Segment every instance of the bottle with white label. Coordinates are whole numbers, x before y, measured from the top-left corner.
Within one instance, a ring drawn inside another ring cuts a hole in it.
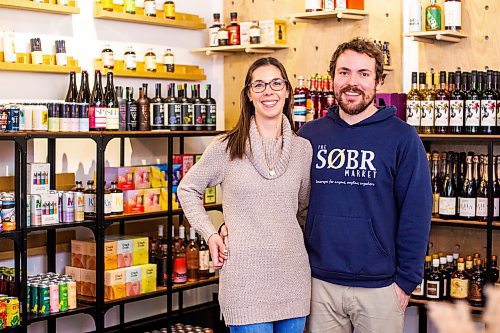
[[[445,29],[455,31],[461,30],[462,22],[462,15],[461,10],[462,12],[461,0],[445,0],[444,5],[444,13]]]
[[[113,51],[110,47],[110,45],[106,45],[102,51],[101,53],[101,57],[104,68],[112,70],[114,67],[114,55]]]
[[[259,22],[257,21],[253,21],[252,24],[252,26],[250,27],[248,32],[249,36],[249,40],[250,44],[260,44],[261,40],[261,30],[259,26]]]
[[[323,9],[326,11],[333,11],[335,8],[335,1],[333,0],[324,0],[324,4]]]
[[[144,63],[145,70],[149,71],[156,72],[156,56],[152,49],[150,48],[144,57]]]
[[[439,217],[443,219],[454,219],[456,216],[457,208],[457,190],[456,186],[457,178],[457,154],[450,152],[447,156],[446,170],[443,182],[439,199]]]
[[[125,69],[135,71],[136,69],[136,53],[134,52],[132,47],[131,46],[127,48],[127,50],[124,55],[124,61]]]
[[[500,156],[494,156],[493,163],[493,175],[494,197],[494,207],[493,214],[494,220],[499,220],[500,216],[500,190],[499,173],[500,169],[499,171],[500,164],[497,162],[500,160]]]
[[[412,86],[411,90],[407,93],[406,121],[409,125],[414,126],[419,132],[420,130],[421,105],[422,97],[419,90],[417,86],[418,85],[417,78],[417,72],[412,72]],[[425,73],[423,79],[425,82]]]
[[[335,9],[338,10],[343,10],[347,9],[347,0],[336,0],[336,5]]]
[[[144,0],[144,14],[147,16],[156,17],[156,5],[155,0]]]
[[[57,40],[55,41],[56,51],[56,64],[59,66],[66,66],[67,64],[67,58],[65,46],[65,41],[63,40]]]
[[[112,211],[112,196],[109,190],[105,188],[104,192],[104,215],[107,216],[111,215]],[[106,187],[106,182],[104,182],[105,187]]]
[[[459,198],[459,217],[462,219],[474,219],[476,215],[476,196],[477,192],[476,181],[473,177],[473,157],[474,159],[473,153],[468,153],[466,160],[466,169],[467,169],[465,178],[463,180],[463,184]]]
[[[15,35],[13,31],[4,31],[3,34],[3,46],[4,58],[4,62],[16,62],[15,41]]]
[[[171,49],[167,49],[164,55],[164,64],[166,68],[166,72],[172,73],[175,72],[174,54],[172,53]]]
[[[219,46],[218,36],[218,32],[221,26],[220,19],[220,13],[214,13],[213,15],[214,23],[209,27],[208,32],[209,45],[210,47],[214,47]]]
[[[450,115],[449,109],[450,105],[450,95],[447,89],[446,78],[446,72],[441,70],[439,79],[440,87],[436,92],[435,111],[435,132],[441,134],[450,133],[451,129],[449,125]],[[454,73],[450,73],[450,76],[454,76]]]
[[[443,293],[443,277],[439,268],[439,259],[433,259],[432,262],[433,269],[429,274],[426,280],[426,296],[428,299],[437,300],[442,299]]]
[[[493,70],[488,70],[487,73],[486,87],[482,90],[480,125],[479,132],[483,134],[492,134],[497,131],[497,103],[498,97],[494,88],[493,87],[494,83],[493,74]]]
[[[323,9],[323,5],[322,0],[305,0],[305,11],[307,12],[311,12],[322,11]]]
[[[89,180],[88,182],[87,180],[87,187],[84,192],[85,205],[84,212],[84,216],[86,220],[93,219],[97,218],[96,217],[96,191],[94,187],[94,182],[93,180]]]
[[[209,262],[210,258],[209,249],[205,241],[202,237],[199,238],[201,238],[199,246],[199,278],[200,280],[204,280],[208,279],[209,275]]]
[[[488,213],[488,196],[489,192],[488,183],[488,156],[483,156],[482,159],[483,161],[481,171],[482,171],[479,185],[477,190],[476,207],[476,215],[480,221],[487,221]]]
[[[421,1],[417,0],[413,0],[410,4],[409,11],[409,32],[418,32],[422,31],[422,5]]]
[[[476,134],[479,132],[480,120],[481,102],[482,96],[478,89],[478,72],[475,70],[473,70],[471,76],[471,86],[467,93],[465,107],[466,105],[465,132],[468,134]]]

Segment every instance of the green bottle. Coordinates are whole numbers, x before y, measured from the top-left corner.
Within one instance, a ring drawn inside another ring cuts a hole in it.
[[[442,28],[441,29],[442,14],[441,7],[436,4],[436,0],[430,0],[430,5],[426,7],[426,30],[429,31],[441,30]]]

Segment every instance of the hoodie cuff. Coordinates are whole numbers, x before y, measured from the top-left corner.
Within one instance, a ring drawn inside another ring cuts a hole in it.
[[[408,280],[402,276],[398,274],[395,277],[395,282],[407,295],[411,295],[412,293],[415,289],[418,284]]]

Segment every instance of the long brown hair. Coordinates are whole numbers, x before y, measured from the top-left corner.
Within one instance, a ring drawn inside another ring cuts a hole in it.
[[[248,95],[253,74],[255,70],[263,66],[271,65],[277,67],[280,71],[282,76],[286,83],[286,88],[289,93],[289,97],[285,99],[285,104],[283,108],[283,113],[289,121],[293,130],[292,109],[293,105],[292,102],[293,94],[292,87],[289,81],[285,68],[280,61],[272,57],[267,57],[256,60],[249,68],[245,79],[245,83],[240,95],[241,113],[238,121],[235,127],[225,136],[224,141],[227,141],[226,151],[229,152],[231,160],[243,158],[246,152],[246,142],[249,137],[251,119],[255,114],[255,108]]]

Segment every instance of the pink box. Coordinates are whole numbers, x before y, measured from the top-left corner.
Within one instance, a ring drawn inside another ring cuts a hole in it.
[[[146,189],[151,188],[151,184],[149,178],[149,176],[151,172],[151,167],[149,166],[136,166],[138,167],[133,167],[133,179],[135,187],[135,189]]]
[[[160,188],[154,188],[152,189],[145,189],[144,192],[144,211],[147,212],[156,212],[161,210],[160,201]]]
[[[127,190],[123,192],[124,198],[124,213],[140,213],[145,212],[145,190],[141,189],[142,190]]]
[[[132,266],[134,267],[129,267],[125,269],[126,291],[126,297],[140,295],[141,293],[142,268],[141,266]]]
[[[125,191],[126,190],[133,190],[135,189],[134,178],[134,168],[132,167],[118,167],[116,173],[117,171],[117,175],[118,187],[119,188]]]

